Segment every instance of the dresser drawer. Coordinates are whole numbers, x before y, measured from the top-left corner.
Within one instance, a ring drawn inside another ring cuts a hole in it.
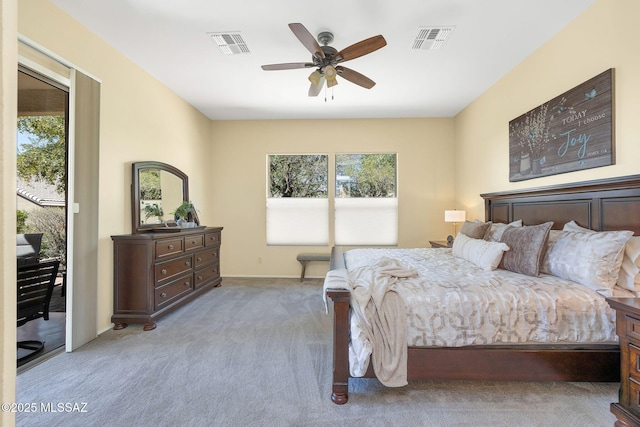
[[[640,340],[640,320],[633,317],[625,316],[626,328],[625,327],[627,337],[633,339]]]
[[[221,234],[218,230],[218,232],[206,233],[205,236],[205,246],[220,246],[221,240]]]
[[[155,269],[155,280],[156,286],[167,282],[176,276],[192,270],[193,262],[193,256],[184,256],[186,257],[181,257],[174,260],[156,264]]]
[[[185,244],[185,250],[187,251],[205,247],[204,246],[204,235],[194,235],[192,236],[188,236],[184,238]]]
[[[195,277],[194,281],[195,285],[195,289],[197,289],[201,286],[209,282],[210,281],[219,277],[219,263],[215,263],[217,264],[206,267],[195,272]]]
[[[183,252],[183,238],[176,238],[172,239],[160,240],[155,242],[156,250],[156,257],[157,259],[165,257]]]
[[[197,268],[209,264],[213,262],[219,258],[219,248],[215,248],[207,249],[207,250],[199,252],[194,255],[194,267]]]
[[[633,378],[640,383],[640,348],[632,344],[628,345],[629,350],[628,361],[629,375]]]
[[[186,293],[193,291],[192,280],[192,275],[186,275],[155,289],[155,310],[159,309]]]

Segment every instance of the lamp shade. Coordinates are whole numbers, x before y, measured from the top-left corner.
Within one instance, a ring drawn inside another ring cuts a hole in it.
[[[320,72],[316,70],[311,73],[308,78],[311,83],[315,85],[318,85],[322,76],[321,76]]]
[[[444,217],[444,221],[447,222],[451,222],[455,223],[464,222],[466,218],[466,211],[462,210],[445,210]]]

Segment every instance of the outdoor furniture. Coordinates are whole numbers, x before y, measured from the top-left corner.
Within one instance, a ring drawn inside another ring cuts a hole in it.
[[[42,318],[49,321],[49,307],[58,271],[60,260],[51,260],[42,263],[22,265],[17,267],[17,326],[19,327],[32,320]],[[41,351],[44,347],[44,341],[29,340],[25,341],[18,341],[17,348],[27,350],[26,354],[18,357],[18,361],[24,360]]]
[[[41,233],[34,233],[30,234],[16,234],[16,243],[17,265],[37,264],[39,261],[42,238],[43,234]]]

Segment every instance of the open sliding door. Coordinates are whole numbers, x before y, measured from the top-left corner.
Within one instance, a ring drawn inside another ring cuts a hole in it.
[[[70,135],[69,156],[69,176],[74,178],[69,180],[69,239],[70,245],[69,250],[73,265],[69,273],[68,280],[71,284],[67,298],[69,320],[67,324],[66,339],[66,351],[72,351],[97,337],[97,286],[98,276],[99,162],[100,83],[77,70],[71,69]]]
[[[54,53],[19,35],[18,54],[19,64],[27,67],[69,88],[69,101],[67,155],[68,176],[67,185],[67,285],[65,349],[68,353],[97,337],[97,294],[98,266],[99,154],[100,82],[77,69],[74,65]]]

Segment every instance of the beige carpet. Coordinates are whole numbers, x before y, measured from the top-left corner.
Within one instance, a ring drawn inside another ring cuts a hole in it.
[[[437,381],[416,382],[402,388],[384,388],[377,380],[355,379],[350,381],[350,402],[342,407],[330,402],[331,380],[331,317],[324,313],[320,280],[230,279],[223,279],[223,285],[159,321],[157,329],[145,333],[138,324],[119,331],[109,331],[73,353],[62,353],[20,374],[17,381],[17,402],[34,402],[39,410],[34,413],[17,413],[17,426],[80,426],[612,426],[616,418],[609,413],[609,404],[617,399],[619,383],[528,383]],[[41,412],[41,403],[50,408],[62,403],[61,408],[86,412]]]

